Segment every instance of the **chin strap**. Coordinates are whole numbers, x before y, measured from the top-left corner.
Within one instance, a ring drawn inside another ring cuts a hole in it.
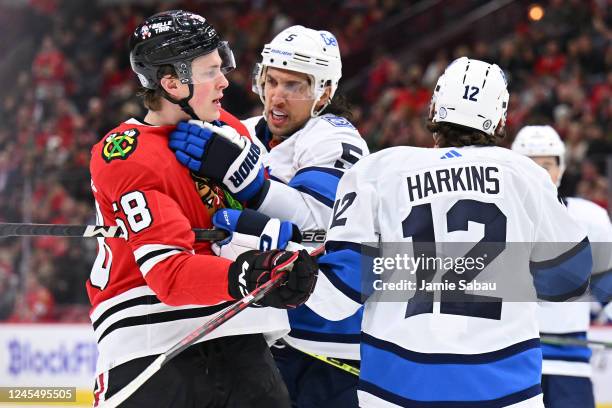
[[[201,120],[196,114],[193,109],[189,104],[189,102],[192,97],[194,92],[194,88],[193,84],[188,84],[189,90],[189,94],[187,97],[180,100],[177,100],[173,98],[161,87],[163,97],[170,102],[179,105],[179,107],[193,119],[196,120]]]

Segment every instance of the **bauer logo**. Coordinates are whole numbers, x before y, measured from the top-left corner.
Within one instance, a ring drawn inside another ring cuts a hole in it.
[[[8,353],[8,366],[1,370],[16,378],[25,377],[31,377],[35,375],[58,375],[73,374],[91,376],[95,374],[97,351],[95,343],[78,341],[70,343],[60,343],[51,348],[38,347],[28,340],[11,339],[6,345]]]
[[[276,49],[271,49],[270,52],[274,54],[278,54],[282,55],[291,56],[292,54],[292,52],[285,51]]]

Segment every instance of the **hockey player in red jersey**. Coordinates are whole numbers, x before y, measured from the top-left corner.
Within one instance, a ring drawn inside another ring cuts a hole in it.
[[[135,377],[158,355],[227,306],[227,302],[239,299],[269,279],[269,270],[292,254],[286,251],[244,252],[234,262],[214,255],[209,242],[195,242],[192,228],[211,228],[211,215],[216,209],[231,206],[231,197],[221,189],[202,180],[196,189],[189,171],[178,163],[168,145],[168,136],[178,121],[192,118],[210,122],[221,127],[224,116],[220,102],[228,82],[224,75],[234,67],[233,56],[229,47],[202,16],[183,11],[168,11],[150,17],[138,26],[130,39],[130,62],[144,88],[144,102],[149,111],[143,120],[129,119],[112,130],[93,147],[90,169],[98,224],[120,225],[127,239],[99,239],[99,248],[87,287],[92,306],[91,317],[99,351],[94,406],[112,396]],[[260,301],[261,308],[251,308],[232,319],[166,365],[121,406],[132,407],[154,406],[159,407],[284,407],[289,405],[287,392],[271,357],[264,335],[271,339],[283,335],[288,329],[285,308],[299,305],[307,299],[316,278],[316,266],[305,253],[301,253],[285,284]],[[235,222],[245,234],[258,236],[264,231],[281,247],[292,238],[293,225],[245,210]]]

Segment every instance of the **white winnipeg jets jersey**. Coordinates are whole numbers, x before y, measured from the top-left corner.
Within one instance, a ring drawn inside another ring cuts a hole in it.
[[[536,315],[536,297],[560,300],[582,293],[588,284],[591,267],[590,246],[585,232],[569,215],[566,208],[557,199],[556,189],[546,172],[529,159],[504,148],[494,147],[474,147],[431,149],[395,147],[371,155],[358,162],[340,181],[325,245],[335,249],[319,259],[320,271],[316,289],[306,305],[327,319],[339,319],[353,312],[366,300],[362,328],[359,400],[362,407],[435,405],[440,404],[542,407],[540,380],[542,359]],[[413,290],[393,278],[402,273],[420,287],[428,283],[456,283],[456,289]],[[434,259],[433,267],[406,268],[398,248],[414,260]],[[435,262],[458,248],[465,248],[453,257],[449,266],[436,266]],[[361,243],[377,243],[382,249],[374,256]],[[471,267],[460,272],[459,266],[467,267],[469,257]],[[476,282],[489,285],[483,289],[475,286]],[[362,270],[357,276],[349,271]]]
[[[612,253],[610,245],[612,244],[612,225],[607,213],[604,209],[590,201],[579,198],[565,198],[569,214],[575,220],[586,228],[592,251],[593,259],[593,266],[591,282],[592,292],[597,299],[600,292],[605,293],[601,301],[608,301],[606,294],[612,293]],[[539,304],[538,313],[541,335],[561,336],[565,338],[586,339],[590,320],[590,303],[585,300],[576,302],[543,302]],[[591,367],[589,361],[591,354],[591,350],[585,346],[553,345],[543,344],[543,374],[554,375],[583,376],[588,378],[591,374]]]
[[[271,135],[265,121],[262,117],[251,118],[243,122],[251,134],[254,141],[260,145],[265,153],[262,158],[270,179],[269,187],[265,196],[259,205],[255,209],[270,216],[293,222],[303,231],[322,230],[326,229],[330,219],[338,183],[344,172],[369,152],[367,145],[357,130],[347,119],[330,114],[325,114],[308,120],[304,126],[279,144],[271,148],[270,143]],[[288,343],[299,349],[332,357],[351,359],[358,359],[362,309],[340,322],[326,321],[305,306],[288,311],[291,331],[286,339]]]
[[[261,116],[248,119],[243,122],[251,134],[258,136],[253,140],[264,148],[263,162],[271,179],[293,187],[292,191],[271,189],[257,210],[274,217],[291,221],[303,231],[326,229],[329,220],[337,186],[337,181],[342,174],[362,157],[369,153],[367,145],[357,130],[347,119],[330,114],[326,114],[311,119],[301,128],[281,143],[270,149],[268,142],[271,135],[266,135],[267,128],[260,130],[256,128],[258,124],[266,125]]]

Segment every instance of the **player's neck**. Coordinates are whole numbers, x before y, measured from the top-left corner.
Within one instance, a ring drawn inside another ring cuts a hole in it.
[[[285,140],[282,136],[273,134],[272,137],[271,141],[269,142],[270,148],[274,147],[281,143],[284,139]]]
[[[187,120],[192,119],[186,113],[182,111],[178,105],[172,104],[166,101],[162,101],[162,109],[154,111],[149,109],[144,119],[146,123],[156,126],[161,126],[176,125],[179,121],[183,120]]]

